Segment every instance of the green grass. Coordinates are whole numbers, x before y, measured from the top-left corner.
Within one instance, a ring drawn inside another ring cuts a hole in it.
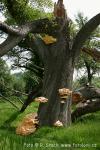
[[[70,127],[68,128],[51,128],[47,127],[39,129],[35,133],[28,136],[22,136],[16,135],[15,130],[17,126],[22,119],[25,115],[31,112],[35,112],[37,109],[38,105],[34,103],[33,103],[27,108],[25,112],[21,114],[15,109],[8,103],[6,103],[0,102],[0,150],[99,150],[100,148],[100,112],[93,114],[88,115],[79,121],[78,121]],[[18,102],[17,105],[19,105]]]

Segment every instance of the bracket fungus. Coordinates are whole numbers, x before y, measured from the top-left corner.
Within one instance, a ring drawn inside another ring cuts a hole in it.
[[[56,42],[58,40],[52,36],[46,35],[41,39],[45,42],[44,43],[48,45]]]
[[[39,123],[38,119],[36,119],[36,115],[33,113],[34,114],[29,114],[25,116],[25,117],[16,129],[16,134],[26,136],[26,135],[30,135],[30,134],[35,132],[37,130],[37,126]]]
[[[54,124],[55,127],[63,127],[63,123],[58,120],[58,122],[57,120]]]
[[[63,89],[59,89],[59,94],[61,99],[61,103],[65,103],[68,97],[72,95],[72,91],[66,88],[61,88]]]
[[[38,97],[37,98],[36,97],[34,101],[36,102],[45,103],[49,102],[48,101],[48,99],[44,97]]]

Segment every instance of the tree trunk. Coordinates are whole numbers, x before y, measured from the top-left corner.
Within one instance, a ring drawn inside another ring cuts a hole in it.
[[[86,67],[87,71],[88,81],[89,85],[92,85],[92,77],[93,77],[91,73],[91,68],[89,63],[85,60],[84,60]]]
[[[57,38],[57,42],[48,47],[47,52],[45,58],[46,59],[45,62],[44,68],[45,72],[44,72],[43,91],[43,96],[47,98],[48,98],[48,103],[42,104],[40,104],[38,112],[39,122],[40,120],[40,126],[47,125],[53,126],[51,125],[53,125],[55,121],[59,120],[65,125],[69,125],[71,122],[71,101],[69,98],[65,104],[61,104],[60,101],[60,97],[58,91],[58,89],[66,87],[66,88],[71,89],[72,82],[73,78],[73,73],[74,67],[72,61],[71,52],[68,48],[68,47],[65,36],[64,34],[59,34],[59,35]]]

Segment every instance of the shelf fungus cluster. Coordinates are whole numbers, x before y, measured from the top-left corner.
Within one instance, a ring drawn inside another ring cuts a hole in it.
[[[68,97],[72,95],[72,91],[68,89],[64,88],[60,89],[59,90],[59,94],[61,99],[61,103],[65,103],[68,98]]]
[[[42,39],[46,45],[52,44],[56,42],[58,40],[52,36],[46,35],[42,38]]]
[[[36,102],[43,103],[47,103],[48,101],[48,99],[44,97],[38,97],[33,100]]]
[[[58,120],[58,122],[57,120],[54,124],[55,127],[63,127],[63,123]]]
[[[16,134],[24,136],[29,135],[35,132],[37,129],[39,122],[35,113],[32,113],[25,116],[25,117],[16,129]]]

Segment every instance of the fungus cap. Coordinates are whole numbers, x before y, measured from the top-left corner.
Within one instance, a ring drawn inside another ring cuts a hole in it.
[[[48,99],[44,97],[37,97],[39,98],[35,98],[35,102],[45,103],[48,102]]]
[[[45,42],[44,43],[48,45],[49,44],[55,43],[57,40],[57,39],[51,36],[47,35],[46,35],[41,39]]]
[[[61,88],[63,89],[59,89],[59,94],[62,99],[66,99],[69,95],[70,97],[72,93],[72,91],[66,88]]]
[[[54,126],[59,127],[63,127],[63,123],[58,120],[58,122],[57,120],[54,124]]]

